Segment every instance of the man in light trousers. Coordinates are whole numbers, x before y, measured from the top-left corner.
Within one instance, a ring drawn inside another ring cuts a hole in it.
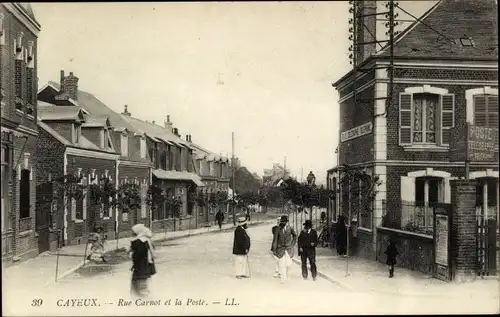
[[[281,283],[285,283],[289,278],[288,269],[293,263],[292,259],[294,254],[294,248],[296,244],[297,240],[297,235],[292,227],[289,226],[287,216],[282,216],[279,227],[275,235],[273,240],[272,251],[275,256],[279,259],[278,261],[279,271]]]

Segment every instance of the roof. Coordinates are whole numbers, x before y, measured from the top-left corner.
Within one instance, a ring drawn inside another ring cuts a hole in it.
[[[173,143],[178,144],[181,146],[186,144],[182,139],[167,129],[161,126],[148,122],[126,115],[121,114],[120,117],[125,121],[132,127],[133,127],[134,131],[142,131],[149,136],[163,141],[166,143],[170,143],[175,142]]]
[[[112,126],[117,129],[121,129],[125,128],[131,131],[136,131],[133,127],[121,118],[123,117],[111,109],[103,103],[92,94],[78,89],[78,99],[76,102],[83,108],[89,112],[94,116],[100,117],[107,116],[109,119]],[[52,81],[48,84],[59,91],[60,87],[58,83]]]
[[[201,178],[197,175],[196,174],[184,171],[168,171],[160,169],[156,169],[152,171],[152,172],[154,176],[160,179],[176,180],[183,181],[190,181],[194,182],[197,186],[202,187],[206,185],[201,181]]]
[[[497,6],[495,2],[490,0],[441,0],[423,14],[419,21],[413,23],[395,38],[394,51],[394,56],[410,56],[414,58],[425,57],[461,59],[465,60],[484,59],[496,59],[498,55]],[[462,38],[474,40],[474,46],[464,46],[457,42]],[[376,55],[389,56],[389,51],[386,47]]]
[[[82,124],[82,127],[90,128],[93,127],[100,128],[110,126],[110,124],[109,120],[107,116],[89,116],[86,118],[86,122]]]
[[[493,61],[498,61],[498,43],[497,10],[496,1],[488,0],[441,0],[394,38],[394,57],[398,59],[416,59],[424,60],[428,59],[472,61],[482,60]],[[332,86],[337,86],[351,76],[356,69],[365,69],[367,64],[378,58],[387,58],[391,55],[387,44],[383,49],[365,60],[359,65],[334,82]],[[463,46],[457,43],[461,38],[471,38],[474,42],[474,46]]]
[[[30,18],[39,25],[39,23],[36,19],[35,15],[31,6],[30,3],[17,3]]]
[[[41,101],[37,101],[37,113],[41,120],[75,120],[73,121],[83,120],[84,118],[82,110],[80,107],[70,106],[57,106]]]

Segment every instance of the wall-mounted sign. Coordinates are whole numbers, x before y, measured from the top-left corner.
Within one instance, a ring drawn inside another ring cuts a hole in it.
[[[362,136],[365,135],[372,133],[373,127],[373,123],[371,122],[367,122],[369,123],[366,123],[346,131],[342,132],[340,138],[342,143]]]
[[[456,127],[450,130],[450,156],[453,160],[460,161],[487,162],[493,162],[497,161],[498,157],[499,142],[498,136],[499,130],[496,128],[476,126],[468,123],[466,129]]]

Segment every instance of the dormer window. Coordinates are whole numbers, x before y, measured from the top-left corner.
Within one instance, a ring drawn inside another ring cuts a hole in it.
[[[145,136],[142,136],[140,139],[140,157],[142,158],[146,158],[146,152],[147,154],[146,147],[146,140]]]
[[[77,123],[75,123],[72,125],[73,129],[72,133],[73,137],[73,143],[78,144],[79,144],[81,133],[81,125]]]
[[[121,155],[126,157],[127,155],[128,157],[128,136],[126,132],[125,132],[121,134]]]

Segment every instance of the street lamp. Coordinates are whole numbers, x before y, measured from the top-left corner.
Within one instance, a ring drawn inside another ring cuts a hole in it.
[[[311,191],[314,186],[315,186],[315,182],[316,178],[312,171],[310,171],[306,179],[309,187],[310,187]],[[310,213],[309,217],[311,222],[312,222],[312,216],[313,206],[311,205],[310,209]],[[311,197],[308,198],[311,199]]]

